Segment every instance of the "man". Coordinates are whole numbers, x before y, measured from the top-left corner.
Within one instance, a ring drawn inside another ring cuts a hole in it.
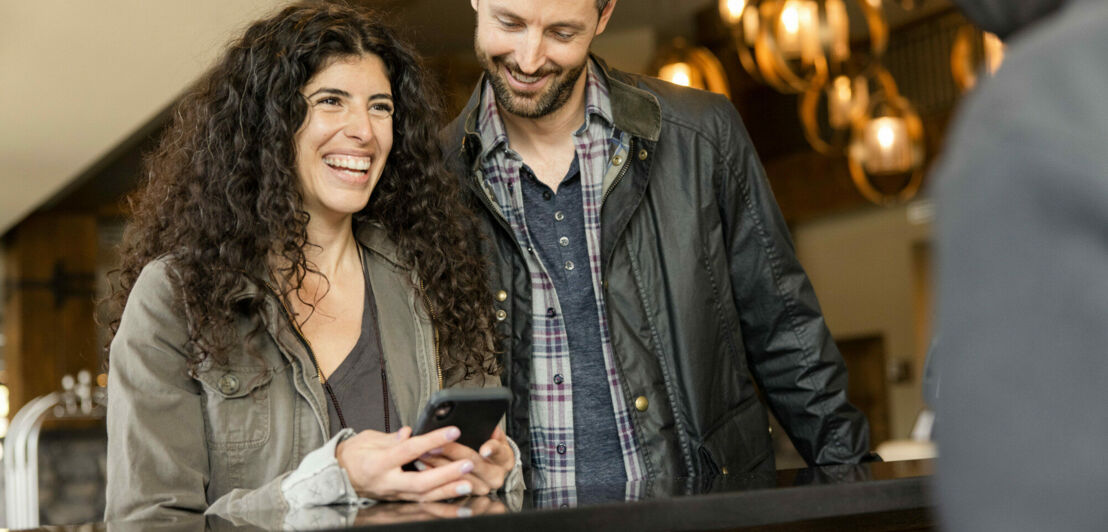
[[[956,531],[1021,530],[1103,530],[1108,522],[1108,461],[1103,457],[1108,434],[1108,355],[1108,281],[1108,98],[1108,2],[1101,0],[954,0],[971,21],[1006,40],[1006,60],[993,79],[985,80],[963,105],[936,175],[940,279],[938,324],[942,338],[933,363],[941,377],[936,420],[941,451],[937,493],[945,528]]]
[[[605,30],[617,0],[470,0],[477,14],[476,55],[486,72],[464,111],[445,131],[444,146],[483,220],[498,318],[505,334],[505,380],[515,396],[507,424],[531,470],[532,487],[557,489],[572,503],[575,486],[622,494],[625,481],[774,470],[766,411],[756,395],[755,381],[809,464],[855,463],[868,453],[868,427],[863,415],[845,400],[846,370],[824,324],[810,285],[799,264],[753,149],[734,108],[725,98],[611,70],[588,53],[592,40]]]

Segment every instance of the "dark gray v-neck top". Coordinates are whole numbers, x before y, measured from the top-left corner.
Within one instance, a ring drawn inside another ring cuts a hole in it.
[[[382,349],[379,334],[376,304],[366,265],[366,250],[362,250],[362,262],[365,279],[365,304],[363,312],[361,333],[354,347],[328,380],[342,411],[346,426],[358,432],[368,429],[385,432],[386,428],[385,410],[388,409],[388,431],[397,431],[401,425],[393,399],[386,396],[385,385],[387,378],[384,373]],[[328,397],[328,409],[331,435],[338,433],[342,427],[334,405]]]

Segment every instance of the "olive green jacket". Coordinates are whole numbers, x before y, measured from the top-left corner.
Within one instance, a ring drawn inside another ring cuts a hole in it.
[[[290,510],[320,505],[368,502],[358,497],[333,455],[338,441],[353,434],[349,429],[331,439],[326,395],[318,380],[305,342],[289,323],[288,313],[273,291],[244,281],[237,297],[245,300],[266,289],[267,296],[261,317],[266,333],[249,337],[256,317],[242,313],[235,326],[261,357],[251,357],[244,349],[229,353],[227,366],[205,365],[190,377],[186,358],[187,322],[170,273],[172,259],[163,257],[145,266],[131,292],[110,351],[106,520],[160,519],[186,513],[248,514],[261,512],[276,517],[278,526]],[[397,249],[379,226],[363,225],[357,229],[357,239],[368,251],[367,268],[379,311],[379,328],[391,394],[403,425],[413,425],[421,407],[445,378],[446,386],[500,386],[499,378],[489,375],[463,381],[459,373],[440,375],[435,333],[424,302],[413,286],[420,281],[397,257]],[[523,486],[518,465],[504,484],[510,490]]]

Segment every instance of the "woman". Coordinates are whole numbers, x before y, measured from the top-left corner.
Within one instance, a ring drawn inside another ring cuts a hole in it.
[[[295,5],[252,25],[178,107],[174,122],[148,161],[148,182],[133,201],[135,214],[123,240],[120,284],[112,297],[121,309],[110,351],[108,428],[109,434],[107,520],[142,519],[184,512],[234,512],[357,502],[365,499],[434,500],[497,490],[511,471],[511,484],[518,484],[518,458],[501,430],[477,452],[453,442],[458,429],[448,428],[413,438],[408,427],[432,392],[444,386],[497,386],[499,367],[493,354],[492,305],[484,281],[483,263],[473,250],[469,215],[457,199],[457,184],[444,170],[435,140],[438,114],[416,55],[373,16],[353,8],[327,4]],[[400,466],[420,457],[431,466],[420,472],[403,471]]]

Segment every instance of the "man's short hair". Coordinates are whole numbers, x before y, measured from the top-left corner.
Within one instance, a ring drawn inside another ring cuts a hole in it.
[[[610,0],[596,0],[596,3],[598,11],[602,12],[605,7],[606,7]]]

